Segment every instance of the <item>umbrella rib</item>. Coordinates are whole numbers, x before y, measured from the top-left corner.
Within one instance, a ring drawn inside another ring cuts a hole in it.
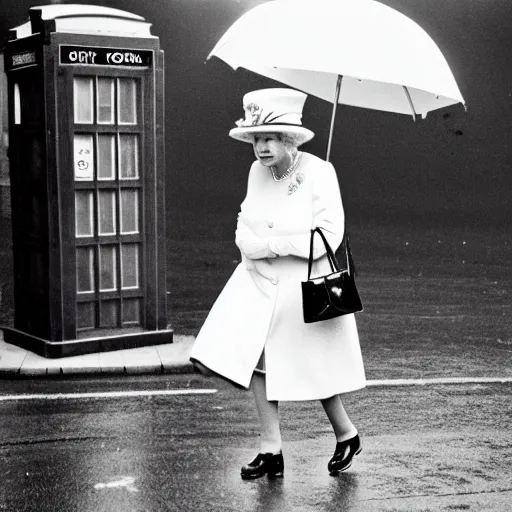
[[[403,88],[406,94],[410,107],[412,111],[412,116],[415,123],[417,114],[414,107],[411,96],[406,86],[403,86]]]

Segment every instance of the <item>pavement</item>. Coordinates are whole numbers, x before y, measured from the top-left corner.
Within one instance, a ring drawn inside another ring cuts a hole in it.
[[[431,385],[400,387],[380,386],[345,395],[343,402],[363,436],[363,451],[349,470],[333,479],[325,468],[334,447],[332,430],[317,401],[285,402],[279,405],[285,460],[285,479],[246,481],[240,479],[240,466],[254,457],[258,441],[257,415],[251,394],[237,389],[219,379],[184,375],[109,378],[3,380],[0,396],[0,510],[22,512],[41,512],[69,511],[242,512],[246,511],[287,512],[508,512],[512,511],[512,444],[510,438],[510,384]],[[188,391],[182,395],[169,395],[169,391]],[[154,391],[150,398],[142,393],[146,390]],[[103,393],[106,388],[118,393]]]
[[[195,336],[174,334],[173,343],[129,349],[50,359],[45,358],[27,350],[5,342],[3,338],[3,331],[0,329],[0,378],[43,377],[101,375],[111,376],[122,375],[190,374],[199,372],[189,360],[190,353]],[[367,387],[424,385],[512,383],[512,377],[490,376],[488,377],[456,377],[389,379],[367,379]]]
[[[39,414],[35,405],[19,429],[5,421],[16,421],[16,414],[4,415],[0,461],[9,463],[5,488],[15,489],[22,481],[23,492],[9,494],[14,499],[33,503],[32,495],[42,488],[52,490],[44,495],[60,503],[40,510],[62,510],[63,495],[76,502],[77,494],[67,495],[64,489],[75,488],[62,475],[75,475],[77,468],[69,468],[73,460],[83,460],[84,443],[114,440],[113,446],[123,446],[122,452],[105,451],[97,479],[107,490],[116,474],[129,475],[142,489],[122,494],[103,495],[100,491],[80,488],[79,498],[88,502],[81,509],[109,510],[139,510],[141,500],[152,504],[162,496],[169,496],[171,505],[181,491],[180,510],[208,510],[213,512],[235,510],[355,512],[452,512],[459,509],[480,512],[508,512],[512,510],[510,412],[504,405],[510,401],[512,377],[464,377],[423,379],[368,380],[368,389],[346,396],[344,402],[363,433],[365,448],[354,469],[334,480],[325,470],[325,458],[332,446],[332,436],[323,416],[317,414],[315,402],[284,403],[280,408],[286,435],[287,475],[283,482],[263,480],[248,484],[238,478],[239,465],[253,455],[253,448],[247,446],[246,432],[254,432],[257,421],[252,410],[247,408],[248,395],[216,379],[220,392],[209,395],[208,401],[191,393],[185,402],[164,402],[165,413],[154,413],[163,403],[158,400],[144,403],[144,407],[133,400],[117,402],[117,409],[105,408],[104,402],[94,401],[95,421],[104,416],[103,437],[90,436],[75,446],[67,440],[76,437],[76,431],[58,433],[67,442],[64,460],[59,443],[30,443],[30,454],[38,460],[30,467],[43,467],[32,481],[20,479],[13,466],[28,467],[25,443],[11,442],[5,436],[15,436],[20,431],[28,438],[40,436],[40,422],[28,419]],[[5,342],[0,330],[0,378],[10,379],[6,386],[26,386],[18,379],[50,376],[125,375],[154,375],[143,379],[116,379],[120,386],[144,384],[152,389],[164,385],[157,375],[194,373],[195,369],[188,359],[195,337],[174,334],[175,343],[56,359],[48,359]],[[179,388],[202,388],[211,381],[197,373],[194,378],[175,376]],[[74,380],[50,379],[30,380],[30,386],[74,386]],[[126,416],[125,407],[136,407],[129,413],[135,430],[128,435],[126,429],[119,435],[118,427]],[[141,436],[141,424],[150,432],[179,432],[180,449],[176,449],[175,435]],[[129,451],[141,446],[147,464],[135,464],[137,453]],[[75,422],[62,422],[62,409],[56,409],[60,428],[75,428]],[[155,472],[154,468],[178,468],[179,479],[175,480],[164,470]],[[33,510],[17,507],[3,508],[0,487],[0,510]],[[135,468],[149,468],[149,475],[133,473]],[[20,400],[17,395],[4,396],[2,402]],[[196,455],[183,458],[183,449]],[[225,433],[233,428],[227,446]],[[157,510],[175,510],[166,504]],[[75,449],[76,457],[69,457],[69,449]],[[44,466],[46,460],[60,462]],[[49,409],[45,404],[46,423]],[[162,420],[166,425],[152,424]],[[32,427],[36,434],[26,433]],[[141,411],[146,413],[142,424]]]
[[[3,338],[3,331],[0,331],[0,377],[37,377],[67,375],[75,376],[92,374],[121,375],[192,373],[196,370],[189,360],[190,351],[195,337],[189,336],[173,335],[174,343],[130,349],[96,353],[55,359],[48,359],[27,350],[5,342]]]

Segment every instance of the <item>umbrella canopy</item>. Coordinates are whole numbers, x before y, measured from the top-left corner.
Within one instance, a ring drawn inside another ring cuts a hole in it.
[[[425,116],[430,111],[464,101],[446,60],[433,40],[417,23],[399,12],[374,0],[274,0],[259,5],[240,17],[227,31],[209,54],[208,59],[216,56],[235,69],[242,67],[328,101],[354,106],[404,114]]]

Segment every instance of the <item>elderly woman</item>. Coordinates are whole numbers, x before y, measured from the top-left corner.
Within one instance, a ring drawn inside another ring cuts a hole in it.
[[[297,148],[315,135],[300,123],[306,95],[295,90],[278,88],[254,91],[245,95],[243,101],[245,116],[229,134],[232,138],[252,144],[256,159],[249,172],[247,194],[241,205],[236,233],[236,243],[241,253],[241,261],[216,301],[197,337],[191,353],[191,361],[253,392],[260,423],[260,444],[258,456],[240,470],[242,479],[283,476],[284,464],[278,414],[278,401],[320,400],[334,431],[336,442],[335,452],[328,464],[331,475],[348,469],[354,457],[362,448],[358,431],[345,411],[339,394],[364,388],[366,381],[354,314],[314,323],[303,323],[301,281],[306,281],[311,229],[320,226],[333,249],[341,244],[344,232],[344,213],[336,174],[333,165]],[[314,262],[312,276],[330,273],[325,247],[317,236],[313,252]]]

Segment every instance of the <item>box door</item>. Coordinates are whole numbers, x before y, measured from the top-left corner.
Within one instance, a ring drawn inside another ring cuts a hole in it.
[[[144,324],[144,212],[144,124],[142,93],[143,77],[76,74],[72,75],[73,85],[73,154],[76,279],[76,333],[90,334],[91,330],[117,328],[140,329]]]

